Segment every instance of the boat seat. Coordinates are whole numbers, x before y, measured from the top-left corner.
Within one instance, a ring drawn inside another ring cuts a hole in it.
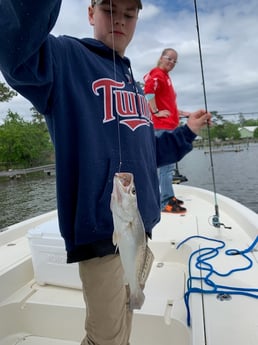
[[[11,335],[8,331],[9,327],[8,320],[12,320],[12,333],[14,337],[19,337],[16,339],[23,339],[18,335],[23,329],[30,335],[22,340],[21,343],[32,344],[33,335],[38,337],[42,337],[42,341],[45,340],[45,345],[53,342],[48,343],[46,337],[61,340],[52,343],[54,344],[76,344],[70,341],[79,341],[84,337],[85,307],[81,290],[64,288],[48,285],[43,286],[39,285],[33,280],[20,289],[2,304],[0,310],[1,327],[7,338],[3,344],[18,344],[21,342],[8,342]],[[60,339],[67,340],[67,343]],[[62,319],[62,323],[57,321]]]
[[[0,302],[12,294],[16,290],[21,287],[33,278],[33,271],[30,252],[29,245],[26,237],[22,237],[15,240],[5,243],[1,246],[0,255],[0,287],[1,285],[0,294]]]

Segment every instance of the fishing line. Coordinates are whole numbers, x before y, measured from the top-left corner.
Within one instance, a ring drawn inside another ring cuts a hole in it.
[[[214,195],[215,207],[215,214],[212,219],[213,225],[214,226],[219,228],[221,224],[222,225],[219,220],[219,208],[217,200],[216,184],[215,179],[214,165],[213,161],[212,148],[211,140],[210,127],[209,123],[207,123],[208,138],[209,148],[209,152],[211,168]],[[198,41],[199,55],[200,61],[201,71],[203,90],[204,102],[205,106],[205,110],[208,111],[207,102],[206,90],[205,83],[204,72],[202,54],[200,35],[198,14],[197,3],[197,2],[198,1],[194,0],[195,16],[196,22],[196,26]]]
[[[114,20],[113,13],[112,0],[110,0],[110,16],[112,32],[112,47],[113,61],[114,79],[116,81],[117,81],[117,77],[116,60],[115,42],[114,33]],[[119,159],[119,165],[118,170],[119,174],[121,172],[122,160],[122,156],[121,139],[121,135],[119,119],[119,115],[117,114],[116,120],[117,122],[117,131],[118,141]]]

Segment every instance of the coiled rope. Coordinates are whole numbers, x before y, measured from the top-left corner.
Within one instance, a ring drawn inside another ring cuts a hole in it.
[[[258,288],[239,287],[217,284],[214,280],[214,276],[224,277],[228,277],[237,272],[249,270],[253,265],[253,261],[248,254],[254,249],[258,242],[258,235],[250,246],[244,250],[232,249],[225,250],[224,254],[229,256],[236,255],[240,255],[247,264],[232,269],[225,273],[222,273],[214,269],[213,265],[209,261],[220,255],[225,246],[225,242],[221,240],[200,236],[192,236],[187,238],[178,244],[177,249],[178,249],[188,241],[195,239],[201,239],[215,243],[217,243],[217,245],[213,247],[208,247],[200,248],[192,252],[189,259],[188,266],[188,270],[189,276],[187,282],[187,290],[184,297],[187,313],[187,323],[189,327],[191,324],[191,317],[189,301],[190,295],[193,293],[205,294],[234,295],[241,295],[254,298],[258,298]],[[192,275],[192,267],[197,268],[200,274]],[[194,286],[194,282],[199,282],[201,287]]]

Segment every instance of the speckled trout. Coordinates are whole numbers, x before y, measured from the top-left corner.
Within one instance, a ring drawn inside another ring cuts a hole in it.
[[[137,200],[133,174],[129,173],[116,173],[113,182],[113,189],[111,197],[111,209],[113,217],[114,228],[113,237],[113,241],[114,245],[118,246],[126,281],[129,285],[130,289],[130,309],[140,309],[144,301],[145,297],[143,292],[143,288],[151,267],[153,260],[153,255],[147,244],[145,231],[143,222],[137,206]]]

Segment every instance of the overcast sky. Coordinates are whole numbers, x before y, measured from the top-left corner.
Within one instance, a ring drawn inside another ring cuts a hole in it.
[[[256,113],[254,118],[258,119],[258,0],[197,0],[200,37],[208,109],[224,114],[231,113]],[[131,59],[135,80],[142,81],[143,75],[155,66],[161,52],[164,48],[171,47],[177,50],[179,56],[178,63],[171,74],[172,80],[177,93],[179,109],[190,111],[204,107],[204,97],[195,13],[194,13],[194,0],[143,0],[143,9],[140,14],[135,36],[127,50],[126,55]],[[92,27],[88,24],[87,9],[90,0],[63,0],[62,8],[57,22],[52,33],[56,35],[66,34],[78,37],[92,37]],[[0,103],[0,122],[5,116],[8,109],[17,112],[27,120],[31,104],[19,96],[8,103]],[[3,81],[2,74],[0,80]]]

